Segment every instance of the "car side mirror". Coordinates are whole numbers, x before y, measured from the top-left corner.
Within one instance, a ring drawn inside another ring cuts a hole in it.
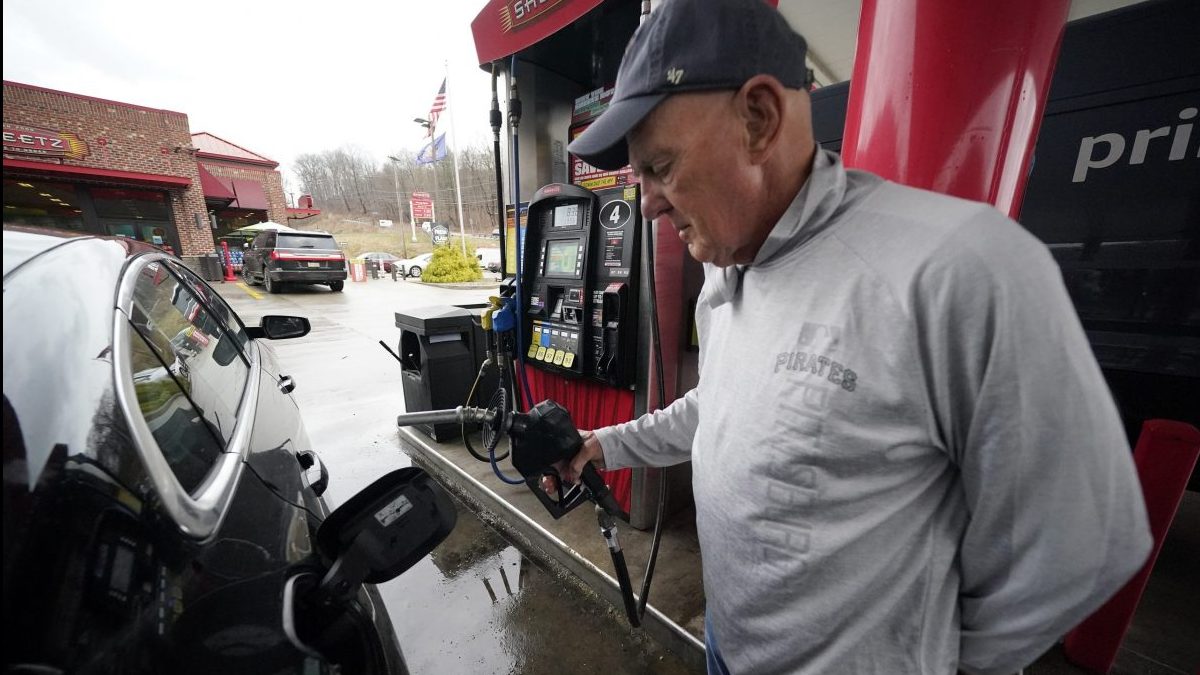
[[[352,497],[324,520],[317,533],[316,545],[319,552],[333,563],[319,585],[318,594],[330,599],[344,598],[354,593],[362,582],[378,584],[395,578],[428,554],[450,534],[456,524],[457,514],[455,506],[447,493],[424,471],[414,466],[388,473]]]
[[[271,315],[262,316],[259,328],[247,328],[247,334],[253,338],[265,337],[272,340],[302,337],[310,332],[311,326],[307,318],[295,316]]]

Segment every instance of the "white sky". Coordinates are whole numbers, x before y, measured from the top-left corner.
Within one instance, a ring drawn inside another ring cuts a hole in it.
[[[212,0],[200,4],[153,0],[3,0],[3,79],[188,114],[192,132],[207,131],[281,163],[286,173],[296,155],[354,144],[382,162],[389,152],[422,147],[424,130],[411,119],[426,116],[449,64],[450,107],[439,120],[439,131],[448,130],[452,112],[460,145],[490,145],[490,76],[477,66],[470,24],[486,0],[391,0],[387,2],[352,0],[282,2],[278,0]]]

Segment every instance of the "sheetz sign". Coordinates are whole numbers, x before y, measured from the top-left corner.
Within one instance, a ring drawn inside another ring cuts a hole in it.
[[[90,147],[74,133],[25,128],[3,127],[3,152],[73,159],[81,159],[90,155]]]

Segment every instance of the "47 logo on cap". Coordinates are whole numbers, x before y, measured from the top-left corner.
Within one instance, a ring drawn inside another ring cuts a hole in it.
[[[684,76],[684,70],[679,68],[671,68],[666,73],[666,78],[672,85],[678,85]]]

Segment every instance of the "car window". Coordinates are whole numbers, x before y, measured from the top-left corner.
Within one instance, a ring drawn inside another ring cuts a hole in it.
[[[154,261],[137,271],[130,317],[134,330],[128,346],[133,379],[139,407],[155,439],[180,483],[189,492],[195,490],[231,439],[239,406],[250,371],[234,332],[222,330],[222,321],[202,303],[192,287],[170,272],[166,264]]]
[[[240,318],[229,306],[222,297],[215,292],[189,269],[174,263],[170,263],[171,269],[178,275],[187,282],[188,286],[207,307],[211,309],[216,318],[233,334],[247,361],[250,359],[245,354],[249,341],[249,337]]]
[[[339,250],[338,246],[334,238],[330,236],[319,236],[296,234],[278,234],[278,248],[301,248],[323,250]]]

